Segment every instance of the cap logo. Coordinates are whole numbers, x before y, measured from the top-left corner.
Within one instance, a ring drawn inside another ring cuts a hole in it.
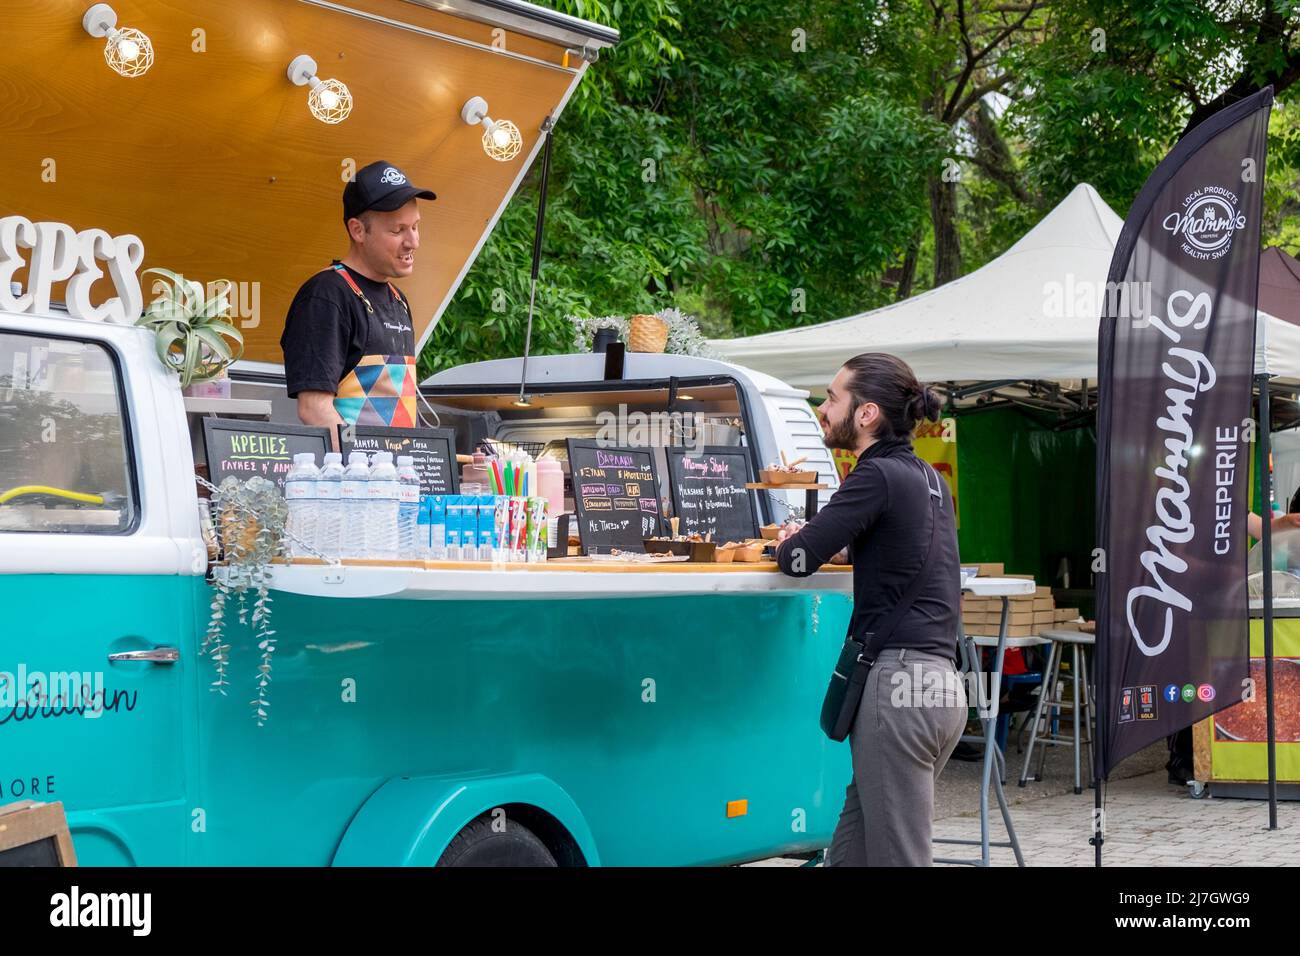
[[[380,178],[381,183],[396,186],[401,186],[407,184],[407,178],[402,172],[393,167],[386,167]]]

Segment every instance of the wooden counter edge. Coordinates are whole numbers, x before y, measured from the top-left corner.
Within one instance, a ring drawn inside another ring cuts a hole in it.
[[[396,567],[417,570],[487,570],[503,572],[531,572],[566,571],[627,573],[632,572],[675,573],[738,573],[747,572],[780,573],[777,564],[771,561],[718,563],[700,562],[648,563],[634,563],[598,562],[585,559],[564,558],[535,563],[506,563],[459,561],[384,561],[372,559],[343,559],[343,566],[372,567]],[[317,567],[325,565],[322,560],[313,558],[294,558],[291,564]],[[821,572],[850,572],[852,565],[826,565],[819,568]]]

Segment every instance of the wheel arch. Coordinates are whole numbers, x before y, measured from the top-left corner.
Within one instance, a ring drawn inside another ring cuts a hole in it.
[[[365,801],[346,829],[333,859],[334,866],[434,866],[457,833],[476,818],[501,807],[508,818],[528,827],[545,843],[561,866],[598,866],[599,858],[590,828],[574,800],[557,784],[542,774],[520,774],[402,777],[389,779]]]

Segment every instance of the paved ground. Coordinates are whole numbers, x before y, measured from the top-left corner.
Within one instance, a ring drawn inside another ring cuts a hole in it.
[[[1266,802],[1219,798],[1191,799],[1187,788],[1169,785],[1164,767],[1167,754],[1163,742],[1132,756],[1117,769],[1107,791],[1105,865],[1116,866],[1300,865],[1300,803],[1279,802],[1279,830],[1269,832]],[[1017,754],[1014,739],[1010,743],[1009,774],[1006,793],[1012,805],[1011,816],[1028,866],[1093,866],[1093,848],[1088,844],[1094,800],[1090,788],[1074,795],[1072,753],[1068,747],[1049,749],[1043,781],[1016,787],[1023,756]],[[936,791],[934,836],[979,839],[978,786],[980,764],[952,761],[944,771]],[[1011,849],[993,849],[992,865],[1013,866],[1015,862]],[[938,848],[940,855],[978,855],[978,848],[950,846]],[[1006,837],[994,802],[991,832],[995,841]],[[756,865],[796,865],[800,861],[768,860]]]

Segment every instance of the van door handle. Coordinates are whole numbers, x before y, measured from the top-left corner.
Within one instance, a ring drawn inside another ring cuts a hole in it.
[[[160,647],[155,649],[131,651],[109,654],[107,659],[111,662],[122,662],[141,661],[159,664],[173,664],[179,660],[179,650],[173,647]]]

